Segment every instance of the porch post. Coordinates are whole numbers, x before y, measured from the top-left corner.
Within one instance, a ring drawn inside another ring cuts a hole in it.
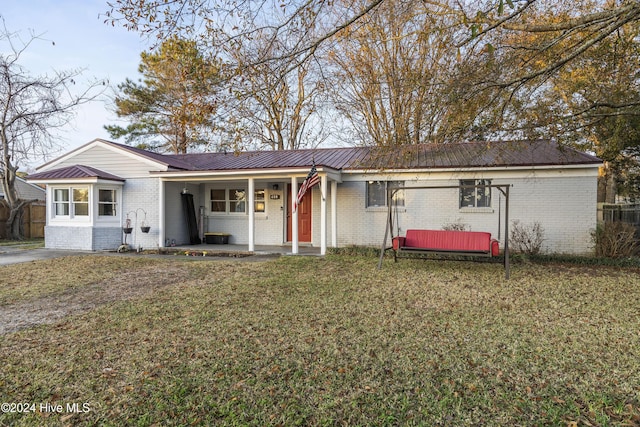
[[[327,247],[327,204],[326,200],[327,192],[327,176],[322,174],[320,183],[321,189],[321,217],[320,221],[321,233],[320,240],[321,252],[320,250],[321,255],[325,255]]]
[[[158,247],[165,247],[165,183],[163,179],[159,177],[159,183],[158,212]]]
[[[255,251],[255,205],[254,201],[255,197],[255,183],[254,178],[249,178],[248,181],[248,246],[248,251],[252,252]]]
[[[332,181],[331,184],[331,229],[332,227],[331,234],[332,240],[331,244],[335,249],[337,246],[337,185],[337,181]]]
[[[297,196],[298,189],[297,180],[296,176],[291,176],[291,196],[289,202],[291,205],[291,226],[292,234],[291,238],[292,242],[292,254],[298,254],[299,250],[298,233],[298,214],[297,210],[298,209],[294,210],[294,202]]]

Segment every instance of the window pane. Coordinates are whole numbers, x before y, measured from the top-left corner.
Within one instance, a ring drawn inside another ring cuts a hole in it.
[[[460,188],[460,207],[475,207],[475,187],[468,187],[466,188]],[[460,186],[475,186],[475,181],[473,180],[460,180]]]
[[[114,203],[115,201],[115,190],[108,190],[100,189],[99,192],[99,202],[104,203]]]
[[[67,203],[56,203],[54,204],[55,214],[57,216],[68,216],[69,214],[69,204]]]
[[[89,206],[88,203],[74,203],[74,215],[77,216],[87,216],[89,213],[88,208],[89,210]]]
[[[56,189],[54,192],[54,201],[58,202],[65,201],[69,201],[69,190],[67,189]]]
[[[369,181],[367,184],[367,207],[386,206],[386,186],[384,181]]]
[[[211,200],[215,200],[220,201],[220,200],[224,201],[226,199],[225,190],[223,189],[214,189],[210,190]]]
[[[211,205],[211,212],[226,212],[226,190],[222,189],[210,189]]]
[[[257,212],[265,212],[265,190],[263,189],[259,189],[255,191],[255,202],[254,211]]]
[[[88,189],[73,189],[73,201],[76,202],[88,202],[89,198],[88,193]]]
[[[244,189],[229,189],[230,208],[230,212],[245,212],[245,206],[246,194]]]
[[[225,206],[226,205],[225,201],[212,201],[211,204],[211,211],[214,212],[224,212],[226,211]]]
[[[116,216],[116,211],[115,204],[99,204],[98,209],[99,207],[99,216]]]
[[[476,207],[491,207],[491,187],[477,187],[477,202]],[[492,181],[488,180],[479,180],[477,185],[490,185]]]

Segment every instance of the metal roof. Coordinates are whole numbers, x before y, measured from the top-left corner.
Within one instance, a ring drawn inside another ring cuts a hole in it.
[[[477,168],[482,167],[575,165],[586,164],[598,164],[602,161],[594,156],[548,141],[536,140],[532,141],[479,142],[448,144],[430,144],[408,145],[393,147],[361,147],[271,151],[258,151],[238,153],[199,153],[165,156],[190,165],[192,171],[214,171],[247,170],[279,168],[309,167],[313,164],[338,170],[397,169]]]
[[[89,166],[79,165],[75,165],[67,167],[61,168],[29,175],[27,178],[30,181],[34,181],[45,180],[49,181],[54,180],[67,180],[80,179],[95,178],[99,179],[125,182],[123,178],[117,176]]]
[[[181,155],[169,155],[192,165],[192,169],[198,171],[267,169],[309,167],[314,163],[318,166],[322,166],[340,170],[348,167],[368,154],[370,148],[350,148],[337,148],[267,151],[258,151],[235,153],[197,153]]]
[[[526,141],[475,142],[463,143],[405,145],[393,147],[360,147],[248,152],[172,154],[160,154],[116,143],[104,141],[130,152],[165,164],[174,169],[201,172],[259,170],[297,168],[306,168],[315,163],[317,167],[323,167],[343,171],[430,169],[544,166],[585,165],[598,165],[602,163],[599,158],[559,144],[543,140]],[[125,179],[89,166],[75,165],[68,167],[29,175],[28,180],[46,180],[96,178],[123,182]]]

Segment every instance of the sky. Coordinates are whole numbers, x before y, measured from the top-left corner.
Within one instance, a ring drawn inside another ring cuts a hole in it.
[[[119,26],[104,23],[104,14],[108,9],[107,0],[3,0],[0,4],[0,13],[9,32],[19,32],[23,40],[30,40],[32,32],[45,39],[34,41],[22,55],[19,63],[33,76],[59,71],[83,69],[81,76],[75,81],[79,88],[94,79],[107,79],[113,88],[128,78],[137,79],[141,52],[149,48],[148,40]],[[100,98],[77,109],[75,119],[60,132],[56,134],[60,149],[50,154],[49,158],[30,158],[28,164],[22,166],[21,170],[27,172],[53,158],[98,138],[113,140],[103,128],[104,124],[122,123],[113,112],[113,106],[110,100],[114,92],[108,88]],[[0,52],[6,52],[6,45],[0,43]]]

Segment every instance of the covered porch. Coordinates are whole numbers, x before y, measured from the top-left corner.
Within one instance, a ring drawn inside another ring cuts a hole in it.
[[[328,247],[337,247],[337,201],[338,185],[341,181],[341,171],[325,167],[316,167],[321,182],[307,192],[297,208],[293,206],[299,189],[310,171],[306,166],[273,170],[177,171],[155,172],[151,173],[158,178],[159,192],[158,209],[159,214],[158,247],[186,247],[196,250],[235,250],[255,253],[326,254]],[[224,235],[227,244],[216,244],[208,238],[211,234]],[[188,221],[196,224],[197,231],[192,230],[189,236]],[[185,207],[185,200],[192,204],[191,214]],[[192,235],[197,232],[197,239]]]

